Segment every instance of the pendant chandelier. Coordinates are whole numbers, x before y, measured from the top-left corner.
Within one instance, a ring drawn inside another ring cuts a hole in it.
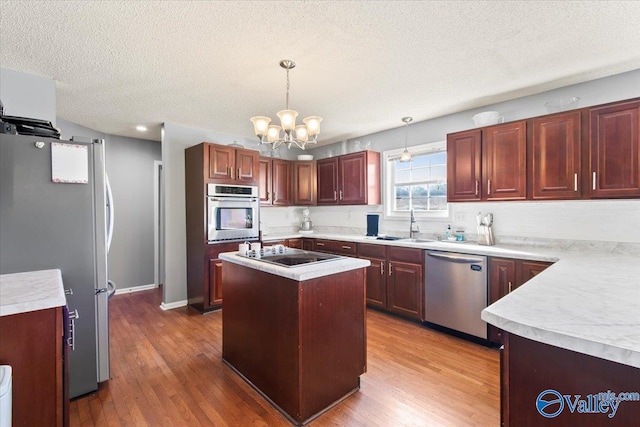
[[[270,125],[271,119],[262,115],[249,118],[254,126],[254,131],[260,140],[260,144],[267,143],[273,144],[273,150],[277,149],[281,145],[285,143],[289,149],[293,144],[304,150],[307,144],[313,144],[317,143],[317,138],[320,132],[320,125],[322,118],[318,116],[310,116],[303,119],[303,125],[296,125],[295,121],[298,115],[297,111],[289,109],[289,70],[295,67],[295,62],[291,60],[282,60],[279,65],[285,69],[287,74],[286,97],[286,109],[276,113],[282,125]]]
[[[402,162],[408,162],[412,160],[412,155],[408,152],[407,147],[408,133],[408,129],[409,123],[413,120],[412,117],[403,117],[402,120],[405,124],[406,125],[405,142],[404,150],[401,155],[399,161]]]

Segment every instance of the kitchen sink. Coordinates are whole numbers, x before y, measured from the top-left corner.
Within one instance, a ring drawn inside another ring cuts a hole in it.
[[[411,238],[404,238],[399,240],[402,242],[419,243],[426,243],[432,242],[436,241],[431,239]]]

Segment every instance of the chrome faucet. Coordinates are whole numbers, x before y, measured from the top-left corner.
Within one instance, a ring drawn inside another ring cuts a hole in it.
[[[409,238],[414,238],[414,234],[420,233],[419,232],[419,227],[416,223],[416,220],[414,215],[414,211],[412,208],[410,211],[410,227]]]

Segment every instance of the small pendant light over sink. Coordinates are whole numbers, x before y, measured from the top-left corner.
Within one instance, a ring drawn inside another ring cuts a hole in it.
[[[412,117],[403,117],[402,120],[405,124],[406,125],[405,144],[404,150],[400,157],[399,161],[402,162],[408,162],[412,160],[412,155],[408,152],[407,148],[408,132],[408,128],[409,124],[412,120]]]

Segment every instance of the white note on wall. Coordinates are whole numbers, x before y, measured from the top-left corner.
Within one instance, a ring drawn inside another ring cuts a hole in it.
[[[51,149],[52,171],[52,181],[55,183],[88,183],[88,147],[84,145],[60,143],[51,143]]]

